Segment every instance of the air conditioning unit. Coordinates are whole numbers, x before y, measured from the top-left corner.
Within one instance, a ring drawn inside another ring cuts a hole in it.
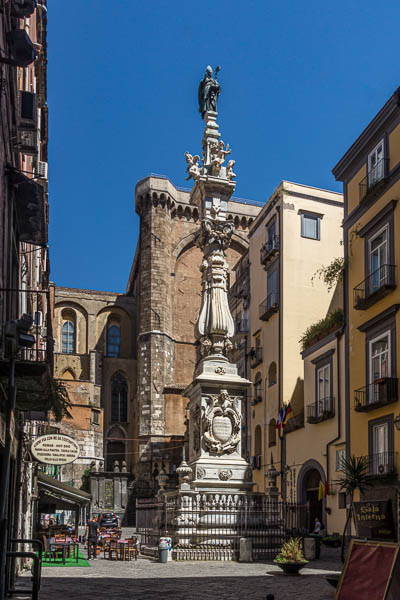
[[[38,161],[37,166],[37,172],[38,176],[42,179],[48,180],[48,163],[43,161]]]

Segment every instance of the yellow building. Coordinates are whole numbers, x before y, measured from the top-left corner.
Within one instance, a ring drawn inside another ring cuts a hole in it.
[[[276,429],[276,421],[280,406],[290,402],[295,415],[284,430],[288,432],[304,427],[304,386],[303,363],[299,341],[308,325],[326,316],[333,294],[321,280],[312,277],[322,265],[328,264],[342,253],[341,240],[342,236],[343,200],[341,194],[289,182],[283,181],[273,193],[253,223],[249,231],[251,348],[250,353],[251,378],[253,385],[251,416],[251,443],[254,471],[254,479],[260,492],[265,490],[265,472],[270,462],[271,453],[277,470],[283,472],[281,479],[285,479],[285,469],[280,468],[286,464],[285,443],[281,444]],[[281,492],[285,496],[287,489],[284,485]],[[289,438],[289,432],[284,437]]]
[[[369,473],[374,484],[367,493],[365,499],[391,499],[396,516],[398,501],[398,454],[400,443],[398,408],[399,339],[400,291],[397,285],[399,274],[400,208],[398,201],[400,193],[400,88],[387,102],[333,169],[336,179],[344,183],[344,242],[347,267],[345,271],[346,353],[346,403],[347,455],[368,456]]]

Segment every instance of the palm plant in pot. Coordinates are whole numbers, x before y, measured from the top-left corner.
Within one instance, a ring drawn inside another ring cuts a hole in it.
[[[298,574],[299,572],[308,562],[304,557],[301,538],[291,538],[290,540],[284,543],[274,562],[287,574]]]

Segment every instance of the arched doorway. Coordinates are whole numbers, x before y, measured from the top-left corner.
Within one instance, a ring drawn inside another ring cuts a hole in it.
[[[308,504],[308,518],[309,520],[308,527],[311,532],[314,528],[315,519],[317,516],[322,525],[326,527],[325,508],[325,498],[318,500],[320,483],[325,484],[326,477],[323,469],[319,462],[313,459],[309,459],[302,467],[297,478],[297,497],[301,504]]]
[[[321,480],[321,475],[317,469],[310,469],[306,475],[304,482],[304,486],[306,502],[309,506],[310,516],[310,528],[313,529],[314,525],[316,516],[322,524],[323,521],[322,516],[322,510],[323,500],[318,500],[319,489]]]

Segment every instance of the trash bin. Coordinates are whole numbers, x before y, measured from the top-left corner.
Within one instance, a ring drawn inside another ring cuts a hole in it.
[[[162,537],[159,539],[159,543],[166,542],[168,545],[168,562],[171,561],[172,561],[172,538],[170,537]]]
[[[315,537],[310,535],[309,537],[305,537],[303,542],[304,548],[304,555],[307,561],[308,560],[315,560],[316,556],[316,542]]]
[[[317,559],[321,558],[320,557],[321,544],[322,536],[318,534],[310,534],[310,537],[315,539],[315,558]]]
[[[158,549],[159,558],[159,562],[163,563],[167,563],[168,561],[168,543],[163,541],[159,544]]]

